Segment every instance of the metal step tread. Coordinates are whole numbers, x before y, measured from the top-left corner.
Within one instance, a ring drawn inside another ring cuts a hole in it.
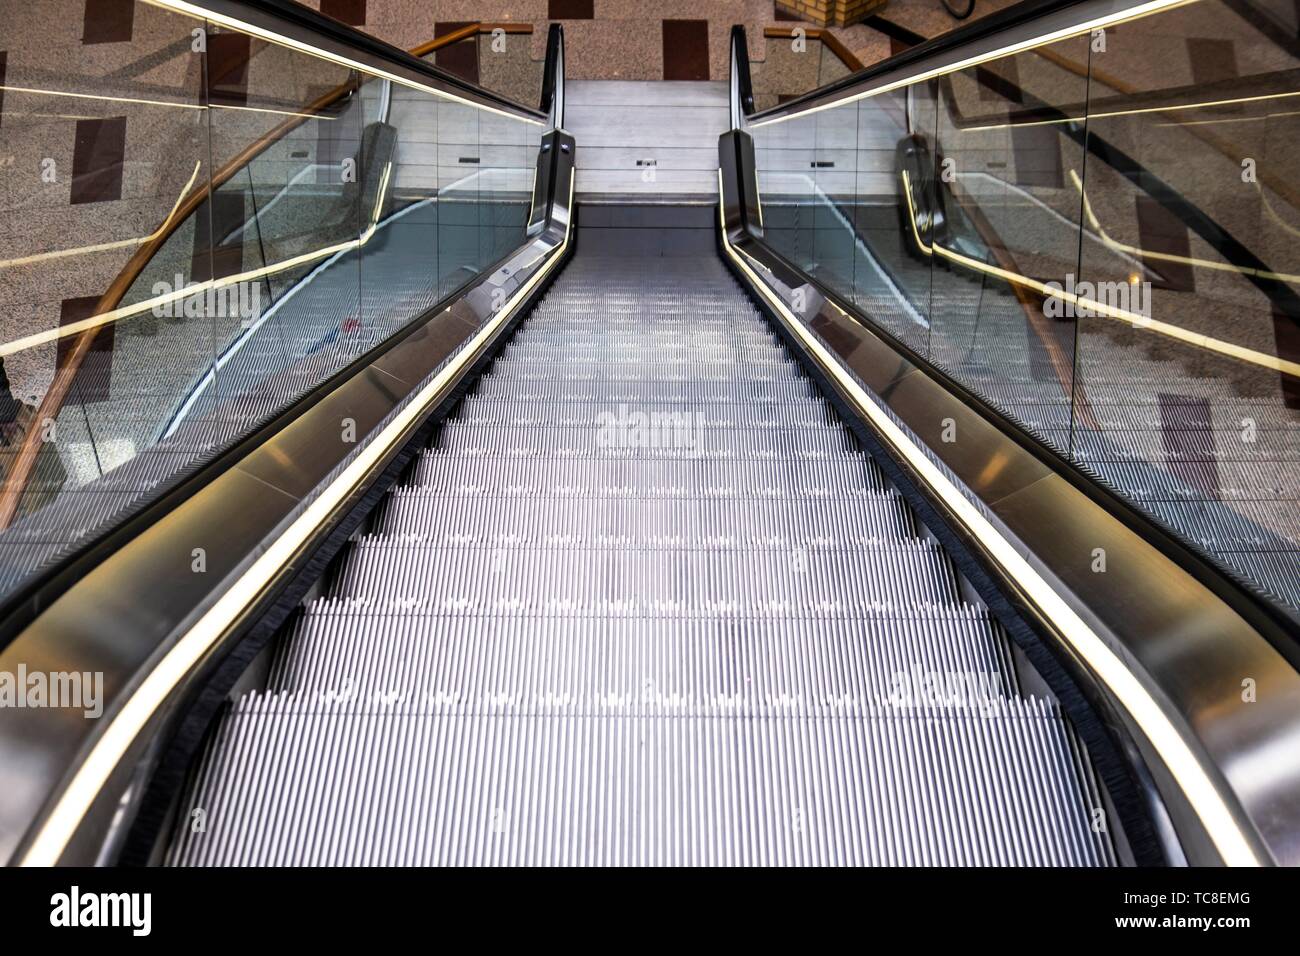
[[[1092,865],[1111,862],[1109,846],[1090,826],[1100,805],[1088,786],[1073,735],[1055,710],[1039,700],[1001,699],[988,714],[935,715],[897,714],[887,708],[848,717],[813,717],[790,711],[759,717],[737,715],[639,716],[634,711],[584,715],[559,703],[548,714],[352,713],[300,707],[294,695],[249,695],[226,717],[212,742],[192,806],[204,810],[202,832],[184,828],[169,860],[174,864],[443,865]]]
[[[742,707],[797,698],[814,713],[851,703],[908,705],[944,703],[960,706],[1017,694],[1017,680],[1006,645],[993,621],[981,609],[932,606],[915,610],[910,616],[863,615],[853,618],[809,618],[795,631],[781,618],[715,618],[456,616],[330,600],[318,603],[300,617],[274,662],[268,686],[272,691],[318,694],[323,701],[383,699],[406,706],[433,699],[467,704],[505,693],[529,706],[571,695],[638,697],[646,704],[660,698],[691,706],[721,701]]]
[[[375,539],[356,542],[331,591],[331,596],[416,598],[433,592],[473,600],[518,599],[592,605],[615,604],[648,607],[703,607],[723,605],[818,604],[852,607],[889,603],[956,602],[960,596],[947,554],[930,543],[888,539],[845,552],[728,550],[631,548],[623,541],[594,546],[582,543],[569,547],[516,544],[448,546]]]
[[[883,475],[873,461],[831,457],[784,460],[686,458],[645,461],[576,459],[535,456],[524,458],[424,455],[416,463],[406,490],[427,489],[434,492],[533,493],[544,496],[583,493],[596,497],[622,495],[646,497],[736,495],[753,497],[841,495],[847,497],[879,495],[888,491]]]
[[[794,542],[825,542],[819,548],[856,548],[858,542],[885,537],[915,539],[916,531],[910,511],[901,498],[770,497],[755,499],[732,495],[701,498],[624,496],[595,497],[577,488],[572,495],[455,495],[422,493],[399,490],[386,501],[374,525],[375,534],[430,539],[507,537],[516,541],[548,539],[559,542],[609,538],[633,543],[640,540],[671,540],[701,546],[724,541],[749,542],[753,548],[782,547]]]
[[[1086,756],[1055,704],[1021,695],[1011,644],[986,609],[967,602],[952,563],[771,332],[718,260],[593,260],[576,257],[348,549],[322,594],[293,619],[273,657],[267,691],[245,694],[219,721],[184,800],[168,861],[177,864],[1112,864],[1110,837],[1092,827],[1101,803]]]

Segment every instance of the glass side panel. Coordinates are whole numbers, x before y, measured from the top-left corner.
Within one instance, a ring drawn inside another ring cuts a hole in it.
[[[754,136],[755,158],[761,202],[764,236],[773,247],[803,269],[810,271],[814,268],[813,241],[814,205],[816,200],[815,183],[812,174],[816,149],[816,117],[799,117],[763,128],[762,135]]]
[[[934,137],[932,185],[943,209],[934,240],[930,360],[1009,413],[1037,436],[1062,452],[1069,452],[1075,331],[1074,315],[1047,307],[1038,290],[1048,282],[1070,285],[1079,268],[1079,200],[1068,173],[1083,166],[1084,104],[1087,92],[1087,37],[1077,37],[938,78],[937,132]],[[1061,66],[1062,61],[1078,65],[1077,71]]]
[[[810,178],[814,201],[811,207],[813,234],[811,272],[827,283],[851,286],[854,280],[855,246],[851,219],[853,202],[857,191],[856,149],[857,137],[856,106],[850,105],[814,114],[811,118],[814,129],[814,149],[807,174]]]
[[[359,234],[359,185],[364,177],[358,165],[362,112],[357,76],[346,68],[284,47],[260,43],[250,47],[246,78],[237,96],[215,89],[210,96],[209,133],[214,156],[231,157],[240,164],[229,180],[214,187],[209,198],[213,280],[239,302],[236,309],[214,302],[218,359],[215,386],[218,422],[224,434],[239,434],[269,417],[339,366],[327,345],[358,309],[358,266],[347,254]],[[178,438],[188,431],[186,405],[212,385],[200,381],[181,401],[168,426]],[[241,151],[268,134],[274,139],[247,163],[241,163]],[[220,33],[209,39],[237,41],[239,34]],[[217,175],[230,167],[226,158]]]
[[[536,164],[536,151],[527,127],[512,118],[497,114],[485,113],[480,116],[479,180],[481,244],[480,268],[486,268],[523,243],[530,208]]]
[[[483,26],[479,30],[422,55],[423,59],[461,79],[498,94],[520,105],[536,108],[540,101],[545,61],[545,32],[534,33],[530,24],[496,24]],[[469,23],[438,23],[437,33],[443,37],[463,32]]]
[[[1107,34],[1104,53],[1093,52],[1086,172],[1070,181],[1082,203],[1086,236],[1079,275],[1105,305],[1127,283],[1133,294],[1116,309],[1094,309],[1081,319],[1074,454],[1121,491],[1228,565],[1294,605],[1300,603],[1300,378],[1300,197],[1295,144],[1300,140],[1294,31],[1289,45],[1281,44],[1231,3],[1203,0],[1184,9],[1127,23]],[[1280,12],[1282,4],[1249,5]]]
[[[342,358],[349,361],[382,341],[405,324],[402,316],[421,313],[439,299],[436,272],[438,185],[429,172],[437,147],[437,115],[441,103],[407,88],[372,78],[363,82],[362,97],[367,106],[361,141],[358,206],[361,245],[358,258],[361,303],[358,313],[346,317],[335,344]]]
[[[1124,495],[1213,559],[1294,607],[1300,607],[1300,198],[1295,188],[1299,122],[1294,4],[1195,1],[1094,33],[1084,33],[813,114],[752,124],[766,237],[770,244],[921,354]],[[843,131],[856,126],[856,183],[849,195],[836,175]],[[855,265],[849,278],[841,263],[850,246]]]
[[[853,299],[859,306],[919,353],[928,354],[930,334],[932,203],[933,162],[928,144],[933,137],[936,104],[933,84],[919,84],[915,87],[865,99],[852,106],[857,122],[857,180],[853,227],[857,239]],[[906,179],[901,175],[900,165],[910,170]]]
[[[814,33],[810,35],[806,28],[794,28],[789,36],[764,36],[761,41],[764,58],[751,63],[751,85],[756,109],[767,109],[850,75],[858,64],[849,65],[841,56]]]
[[[0,296],[4,301],[0,418],[4,418],[3,489],[0,526],[10,525],[58,503],[60,510],[84,513],[92,525],[112,499],[109,475],[150,444],[157,408],[186,383],[212,370],[215,358],[211,317],[185,313],[184,288],[211,275],[212,260],[206,220],[188,214],[161,255],[151,255],[169,220],[186,209],[186,199],[206,195],[211,166],[200,62],[190,48],[204,22],[143,3],[131,5],[127,15],[103,23],[86,15],[84,3],[8,4],[0,27],[4,88],[0,114],[0,153],[14,159],[0,170],[5,200],[5,232],[0,243]],[[47,533],[31,525],[7,535],[0,545],[0,591],[22,576],[30,554],[43,554]]]
[[[81,2],[56,0],[4,22],[0,151],[16,160],[0,169],[0,296],[5,304],[0,360],[0,592],[135,508],[397,332],[523,242],[532,169],[543,126],[343,67],[330,60],[140,2],[120,5],[121,17],[88,16]]]
[[[479,215],[480,116],[478,110],[456,103],[439,104],[437,123],[438,134],[437,167],[439,190],[437,275],[441,290],[450,290],[459,287],[478,273],[480,266],[478,225]]]

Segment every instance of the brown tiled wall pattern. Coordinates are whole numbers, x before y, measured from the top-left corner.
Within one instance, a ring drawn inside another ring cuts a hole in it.
[[[212,201],[199,207],[195,214],[194,249],[191,263],[190,280],[198,282],[237,274],[244,270],[244,247],[242,239],[227,243],[223,238],[229,235],[245,221],[246,199],[244,191],[224,188],[212,196]]]
[[[247,35],[235,33],[214,33],[208,36],[207,81],[208,103],[230,106],[247,106],[248,92],[248,74],[251,51],[251,39]]]
[[[1186,258],[1190,255],[1190,245],[1187,225],[1153,197],[1143,195],[1136,197],[1136,213],[1141,249],[1152,252]],[[1150,265],[1164,280],[1153,282],[1154,287],[1184,291],[1194,291],[1194,273],[1191,267],[1181,262],[1161,258],[1150,260]]]
[[[677,20],[665,19],[662,24],[663,60],[663,79],[670,80],[700,81],[710,79],[709,62],[709,25],[707,20]]]
[[[594,19],[594,0],[548,0],[547,9],[547,16],[553,20],[578,19]]]
[[[129,42],[132,38],[134,25],[135,11],[135,0],[86,0],[84,14],[82,40],[86,44]]]
[[[120,199],[122,194],[123,172],[126,142],[126,116],[100,119],[81,119],[76,121],[76,126],[70,203],[75,204],[102,202]]]
[[[1275,308],[1272,316],[1277,352],[1279,357],[1292,362],[1300,362],[1300,324],[1292,317]],[[1300,409],[1300,380],[1281,373],[1280,378],[1286,407],[1290,409]]]
[[[1191,64],[1194,82],[1198,84],[1205,84],[1229,80],[1239,76],[1234,42],[1230,39],[1195,37],[1189,37],[1187,41],[1189,60]]]
[[[367,0],[321,0],[321,12],[349,25],[360,26],[365,24],[367,13]]]
[[[88,355],[82,365],[84,372],[78,377],[76,393],[70,397],[73,401],[84,404],[108,401],[111,378],[111,367],[115,336],[115,330],[111,324],[96,333]],[[67,325],[93,316],[100,297],[94,295],[64,299],[61,304],[59,325]],[[59,340],[56,359],[57,366],[62,367],[68,358],[74,339],[66,338]]]
[[[124,4],[99,0],[42,0],[38,3],[8,4],[0,21],[0,86],[90,94],[86,99],[11,90],[0,91],[0,126],[5,138],[0,173],[0,303],[4,342],[57,327],[74,314],[64,301],[99,300],[135,250],[137,241],[157,229],[192,180],[202,185],[209,172],[285,118],[281,113],[223,109],[209,113],[196,108],[203,102],[204,57],[192,49],[197,20],[142,2]],[[347,79],[346,70],[271,46],[231,36],[229,50],[236,52],[218,90],[250,105],[274,109],[300,105]],[[54,375],[58,348],[54,342],[7,356],[4,365],[14,397],[31,406],[39,402]],[[190,280],[191,252],[187,246],[175,261],[159,261],[150,281],[179,274]],[[135,322],[129,320],[115,334],[134,334]],[[213,33],[219,56],[226,42]]]
[[[473,83],[479,83],[478,43],[471,38],[455,43],[434,53],[434,61],[437,66],[461,78]],[[467,25],[472,21],[439,21],[434,24],[434,38],[442,37]]]

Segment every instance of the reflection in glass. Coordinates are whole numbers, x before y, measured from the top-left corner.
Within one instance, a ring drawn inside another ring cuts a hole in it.
[[[1300,377],[1300,336],[1300,195],[1294,190],[1297,125],[1294,46],[1259,28],[1259,17],[1288,12],[1285,4],[1263,3],[1249,21],[1234,4],[1203,0],[1184,9],[1126,24],[1107,38],[1105,57],[1094,56],[1089,101],[1090,152],[1085,170],[1068,172],[1082,210],[1086,236],[1079,275],[1098,289],[1136,281],[1142,305],[1134,319],[1100,312],[1080,320],[1075,456],[1162,521],[1293,606],[1300,606]]]
[[[1061,452],[1069,452],[1076,316],[1038,293],[1043,284],[1072,285],[1077,279],[1080,234],[1078,199],[1064,172],[1081,165],[1087,54],[1087,38],[1078,37],[941,77],[938,88],[934,187],[945,211],[942,234],[936,238],[931,359]],[[1060,123],[1038,125],[1046,110]],[[1062,61],[1080,64],[1077,71],[1060,66]]]
[[[752,123],[766,240],[893,335],[1214,558],[1294,607],[1300,607],[1300,198],[1294,187],[1299,110],[1295,106],[1294,9],[1272,0],[1250,6],[1202,0],[817,112]],[[838,175],[847,161],[857,173],[852,185]]]
[[[6,85],[61,93],[4,93],[4,142],[25,156],[54,155],[48,179],[25,176],[26,161],[0,170],[6,229],[0,240],[0,285],[7,310],[0,366],[0,591],[131,511],[398,331],[522,242],[541,123],[491,113],[492,123],[480,123],[482,109],[346,68],[306,52],[136,2],[132,38],[98,46],[81,35],[82,4],[57,0],[77,32],[54,62],[82,64],[81,74],[51,76],[31,65],[48,46],[49,9],[7,22]]]

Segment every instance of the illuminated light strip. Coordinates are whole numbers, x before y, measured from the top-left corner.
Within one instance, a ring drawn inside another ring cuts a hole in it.
[[[772,306],[877,429],[877,433],[899,454],[1007,575],[1033,603],[1118,700],[1142,730],[1189,801],[1225,863],[1233,866],[1262,865],[1248,840],[1191,747],[1151,695],[1120,658],[1063,599],[886,412],[858,383],[731,246],[723,223],[722,239],[725,249],[764,299]],[[722,180],[719,169],[720,221]]]
[[[206,109],[204,105],[198,104],[127,97],[123,97],[55,90],[50,90],[11,86],[0,86],[0,90],[32,94],[76,98],[122,103],[133,103],[145,105],[152,105],[202,111]]]
[[[0,358],[8,355],[131,317],[173,302],[202,294],[210,290],[271,275],[327,257],[335,253],[358,247],[358,239],[349,241],[299,255],[290,259],[239,274],[189,285],[181,289],[62,326],[37,333],[0,345]]]
[[[1297,111],[1267,113],[1255,116],[1213,118],[1181,122],[1160,123],[1155,125],[1162,128],[1178,128],[1251,122],[1255,123],[1268,121],[1274,119],[1300,115]]]
[[[62,120],[85,120],[100,119],[104,117],[87,114],[74,114],[46,111],[27,111],[14,109],[16,110],[5,110],[4,117],[27,118],[35,117],[43,120],[57,119]]]
[[[1069,123],[1085,119],[1089,120],[1155,113],[1173,112],[1182,110],[1210,108],[1300,96],[1300,90],[1247,97],[1193,103],[1097,112],[1088,111],[1086,116],[1057,118],[1053,119],[962,127],[961,132],[985,131],[998,129],[1042,126]],[[1192,125],[1193,124],[1168,124],[1177,126]]]
[[[1081,24],[1062,28],[982,54],[968,57],[953,64],[917,73],[906,78],[887,83],[863,92],[850,95],[791,114],[756,121],[749,125],[755,128],[787,121],[875,96],[941,76],[971,68],[989,61],[1027,51],[1110,26],[1114,26],[1160,12],[1194,3],[1200,0],[1150,0],[1123,11],[1096,18]]]
[[[255,280],[364,246],[376,233],[377,223],[372,221],[358,238],[315,250],[275,263],[252,270],[218,279],[205,280],[162,295],[65,325],[37,333],[0,345],[0,358],[5,356],[143,313],[167,304],[231,285]],[[391,160],[385,167],[377,199],[376,214],[382,206],[392,167]]]
[[[209,108],[261,113],[266,113],[307,118],[321,120],[334,121],[339,118],[322,113],[316,113],[259,107],[241,106],[211,103]]]
[[[1131,253],[1146,258],[1192,265],[1201,268],[1254,276],[1290,283],[1300,283],[1300,275],[1279,273],[1197,258],[1146,250],[1126,244],[1112,238],[1103,228],[1093,210],[1080,178],[1074,169],[1069,169],[1070,177],[1081,197],[1084,211],[1089,220],[1090,224],[1104,242],[1111,248]]]
[[[43,95],[145,105],[152,105],[202,111],[213,108],[234,110],[321,119],[333,121],[335,117],[320,114],[270,108],[213,104],[208,105],[107,95],[11,86],[0,86],[0,90],[39,95]]]
[[[136,737],[174,689],[308,540],[364,479],[390,449],[403,439],[423,412],[490,339],[541,279],[551,272],[570,242],[571,219],[566,223],[564,239],[553,251],[551,265],[539,269],[459,353],[459,361],[452,363],[416,394],[347,466],[164,656],[111,721],[67,786],[21,860],[23,866],[55,866],[92,803]],[[569,196],[571,210],[575,176],[571,177]]]
[[[195,168],[188,182],[181,191],[174,205],[157,230],[147,236],[69,249],[57,250],[0,262],[0,269],[26,265],[45,260],[83,254],[87,254],[135,245],[150,241],[160,236],[197,179],[202,160],[196,162]]]
[[[417,81],[286,36],[228,15],[207,10],[200,4],[177,0],[145,0],[152,5],[162,7],[193,18],[210,21],[260,38],[268,42],[336,63],[364,74],[389,80],[405,87],[509,118],[539,126],[546,126],[545,122],[457,95]]]
[[[1300,378],[1300,363],[1257,351],[1126,310],[1117,308],[1038,281],[1029,277],[974,259],[937,244],[930,246],[921,241],[917,227],[909,174],[903,169],[902,175],[912,231],[919,247],[928,255],[936,254],[966,267],[1034,290],[1045,296],[1061,299],[1089,312],[1127,323],[1136,328],[1152,331],[1201,348]]]

